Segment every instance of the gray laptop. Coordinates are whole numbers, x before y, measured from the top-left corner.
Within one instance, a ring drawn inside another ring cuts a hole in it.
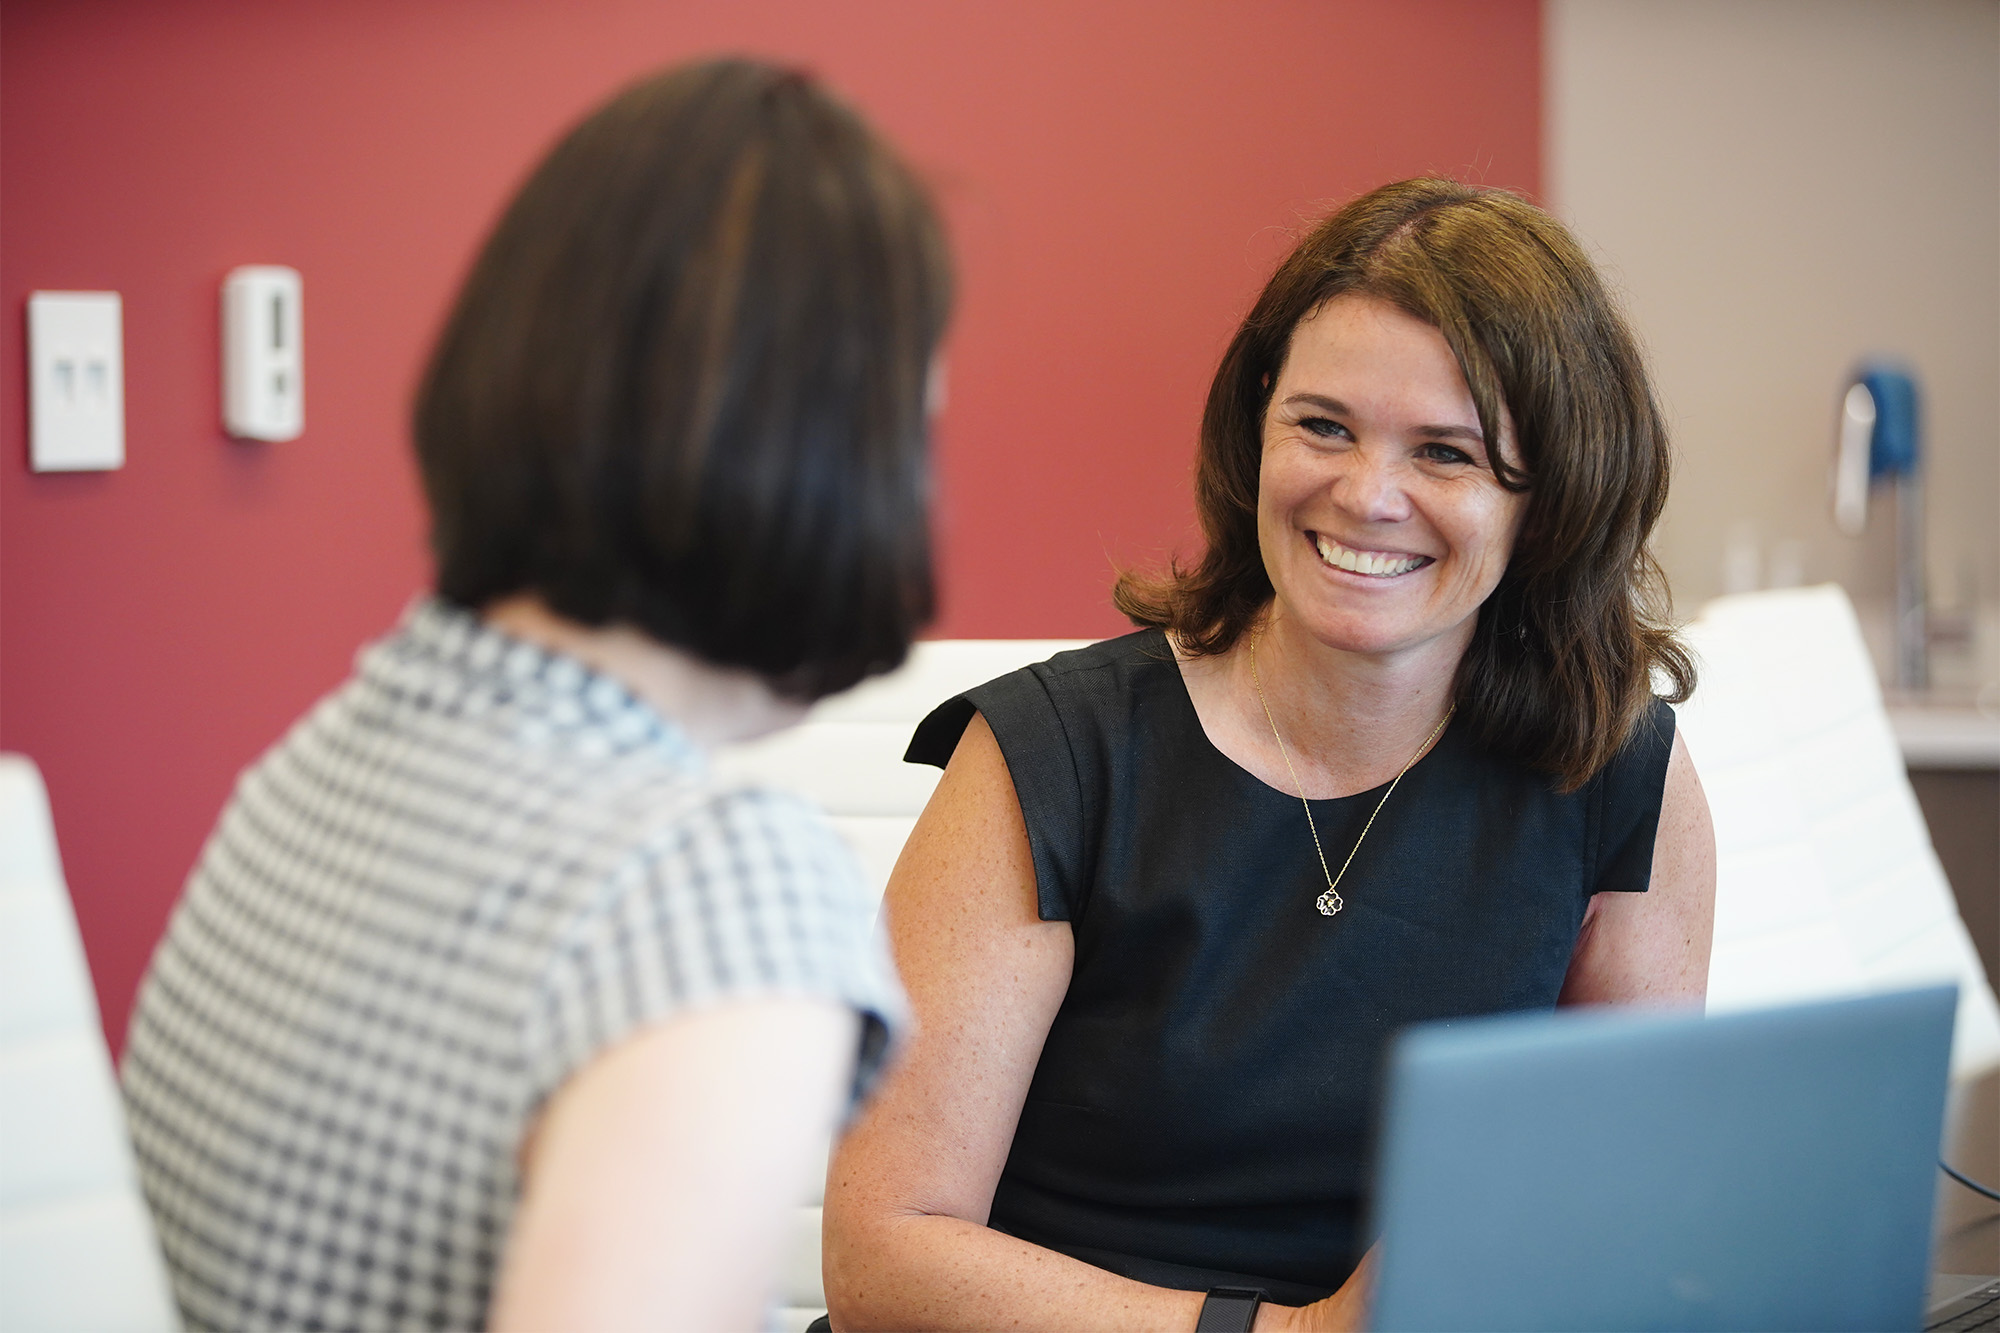
[[[1421,1026],[1400,1037],[1392,1059],[1377,1176],[1376,1223],[1383,1240],[1373,1310],[1377,1330],[1918,1329],[1924,1320],[1929,1245],[1956,989],[1945,987],[1717,1017],[1607,1010],[1499,1017]]]

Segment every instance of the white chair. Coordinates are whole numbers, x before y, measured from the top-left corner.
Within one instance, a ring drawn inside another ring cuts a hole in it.
[[[1953,980],[1961,987],[1952,1072],[1961,1082],[2000,1064],[2000,1009],[1929,840],[1851,604],[1836,586],[1733,595],[1710,603],[1687,631],[1702,670],[1695,696],[1679,709],[1680,725],[1710,801],[1717,842],[1717,913],[1709,992],[1713,1012]]]
[[[901,762],[915,725],[937,704],[973,686],[1087,641],[1067,640],[942,640],[918,643],[904,668],[817,706],[798,727],[718,755],[717,772],[803,792],[826,809],[863,864],[878,900],[903,844],[940,776],[938,769]],[[815,1182],[813,1199],[797,1214],[780,1283],[781,1328],[797,1333],[824,1312],[820,1234],[820,1183]]]
[[[43,1331],[80,1330],[161,1333],[180,1327],[151,1220],[138,1183],[118,1092],[70,902],[62,879],[45,791],[34,765],[20,756],[0,755],[0,1328]]]

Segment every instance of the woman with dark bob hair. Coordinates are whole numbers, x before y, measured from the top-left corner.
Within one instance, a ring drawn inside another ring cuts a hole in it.
[[[1704,798],[1667,706],[1693,688],[1692,662],[1663,620],[1664,587],[1646,544],[1667,494],[1668,441],[1637,347],[1594,270],[1562,226],[1515,195],[1422,179],[1377,189],[1323,220],[1279,267],[1228,348],[1206,403],[1196,485],[1207,548],[1193,568],[1119,580],[1116,602],[1142,630],[1005,676],[943,705],[919,728],[908,757],[946,767],[887,890],[893,945],[919,1024],[909,1054],[835,1159],[827,1199],[827,1287],[835,1328],[1348,1328],[1365,1319],[1364,1192],[1383,1053],[1395,1031],[1418,1020],[1585,1003],[1700,1003],[1706,987],[1714,853]]]
[[[238,784],[152,962],[122,1069],[145,1187],[189,1328],[754,1328],[771,1296],[783,1235],[827,1134],[877,1067],[903,1007],[856,866],[822,816],[795,798],[711,780],[704,751],[789,724],[811,700],[898,665],[932,606],[926,462],[932,370],[951,295],[944,241],[926,190],[854,113],[797,72],[723,61],[644,79],[583,120],[542,162],[496,225],[445,326],[417,400],[415,432],[437,560],[437,588]]]

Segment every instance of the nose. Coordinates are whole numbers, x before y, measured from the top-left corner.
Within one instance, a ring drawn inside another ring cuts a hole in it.
[[[1333,485],[1331,498],[1356,520],[1368,523],[1391,523],[1407,519],[1411,512],[1411,504],[1405,487],[1404,462],[1391,451],[1364,443],[1343,455],[1344,466]]]

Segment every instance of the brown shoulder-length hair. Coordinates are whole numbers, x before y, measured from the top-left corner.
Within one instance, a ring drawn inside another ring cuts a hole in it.
[[[487,241],[440,336],[415,406],[415,442],[430,509],[439,594],[474,609],[515,593],[535,593],[556,613],[589,626],[623,623],[717,665],[750,669],[787,695],[812,700],[899,664],[933,608],[926,397],[929,369],[950,309],[953,282],[941,225],[924,186],[855,112],[799,72],[745,60],[717,60],[656,74],[624,90],[570,131],[528,178]]]
[[[1689,697],[1696,679],[1693,661],[1668,622],[1665,580],[1646,544],[1668,495],[1668,436],[1637,343],[1593,266],[1563,226],[1516,195],[1445,180],[1417,179],[1384,186],[1351,202],[1317,225],[1275,272],[1227,348],[1206,400],[1198,453],[1195,502],[1208,547],[1196,565],[1157,579],[1126,571],[1113,590],[1116,606],[1136,623],[1167,628],[1192,653],[1215,655],[1235,645],[1274,595],[1258,546],[1256,517],[1264,415],[1296,325],[1333,297],[1360,293],[1389,303],[1439,329],[1461,367],[1487,441],[1500,441],[1502,420],[1511,416],[1520,456],[1518,468],[1489,450],[1499,484],[1528,495],[1524,522],[1502,580],[1484,605],[1454,686],[1459,716],[1479,741],[1554,776],[1566,791],[1582,786],[1614,755],[1651,701],[1656,672],[1673,703]]]

